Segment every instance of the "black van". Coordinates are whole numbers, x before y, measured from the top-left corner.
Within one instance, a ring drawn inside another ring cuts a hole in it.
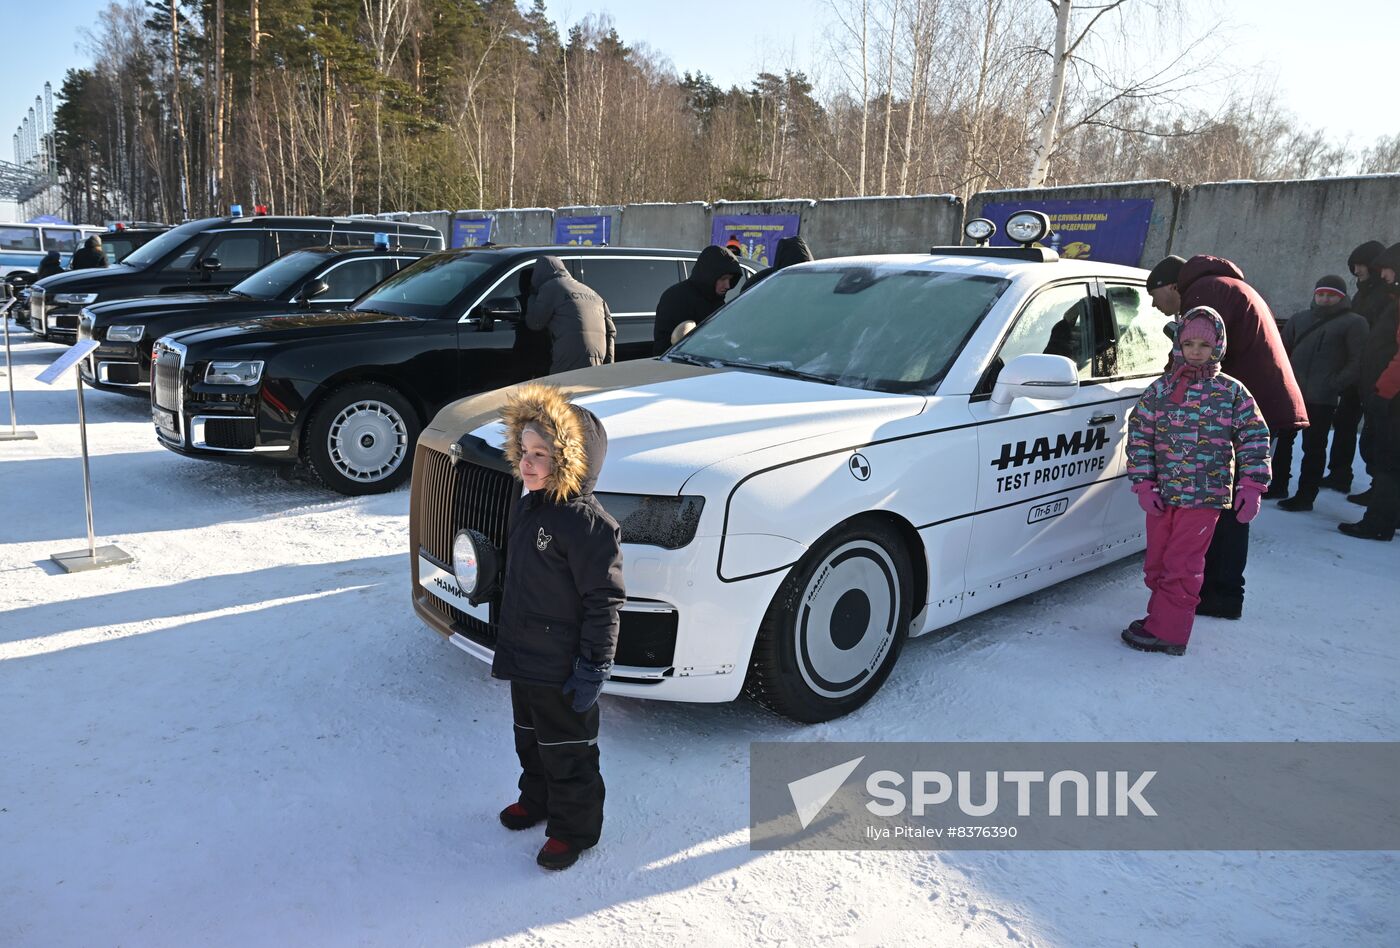
[[[330,246],[372,246],[377,233],[387,234],[391,246],[414,250],[441,250],[444,245],[443,234],[431,226],[369,218],[286,217],[260,216],[209,218],[180,224],[135,250],[120,265],[55,274],[36,282],[29,290],[29,331],[42,338],[71,343],[76,341],[81,307],[98,301],[144,297],[168,293],[222,293],[274,259],[296,249]]]

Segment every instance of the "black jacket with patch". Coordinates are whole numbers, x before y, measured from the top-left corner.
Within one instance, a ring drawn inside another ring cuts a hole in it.
[[[494,677],[530,684],[561,685],[570,677],[576,656],[596,665],[611,663],[616,649],[620,608],[625,599],[619,526],[594,497],[593,490],[606,453],[607,439],[602,424],[590,411],[570,404],[556,387],[532,384],[518,389],[504,412],[507,457],[519,477],[520,434],[528,423],[544,429],[553,448],[554,469],[544,488],[521,497],[513,508],[508,536],[496,649],[491,671]]]
[[[677,326],[686,321],[701,322],[724,304],[724,297],[713,292],[717,279],[731,274],[736,284],[744,273],[737,259],[723,247],[712,245],[701,251],[688,278],[673,285],[664,291],[657,304],[655,317],[653,355],[660,355],[671,347],[671,336]]]

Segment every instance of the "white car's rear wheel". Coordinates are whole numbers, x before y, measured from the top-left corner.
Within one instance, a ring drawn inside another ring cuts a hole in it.
[[[866,703],[888,677],[906,636],[911,614],[910,557],[896,531],[876,520],[844,524],[823,537],[789,574],[769,607],[751,660],[746,691],[757,702],[785,716],[814,724],[844,715]]]

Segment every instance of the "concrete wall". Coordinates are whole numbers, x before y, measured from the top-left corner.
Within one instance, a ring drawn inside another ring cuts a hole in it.
[[[430,226],[436,229],[444,236],[444,248],[450,244],[451,232],[451,213],[444,210],[427,212],[416,212],[408,214],[407,218],[409,222]]]
[[[927,253],[932,245],[959,243],[962,224],[962,203],[952,195],[919,195],[906,197],[884,197],[819,200],[803,212],[800,232],[816,258],[879,253]]]
[[[554,210],[549,208],[529,208],[527,209],[499,209],[492,212],[494,219],[492,239],[495,243],[522,245],[543,245],[552,243]]]
[[[565,217],[577,217],[606,216],[610,219],[609,230],[610,237],[609,242],[615,245],[619,243],[622,226],[621,222],[624,209],[622,205],[594,205],[590,206],[567,206],[556,209],[554,213],[555,220]]]
[[[1281,319],[1308,306],[1316,279],[1333,273],[1351,280],[1345,262],[1353,248],[1371,238],[1390,244],[1400,239],[1400,174],[1272,182],[1235,182],[1201,185],[1187,190],[1181,201],[1171,252],[1187,257],[1204,252],[1233,260]]]
[[[700,249],[709,244],[709,218],[707,206],[701,201],[675,204],[628,204],[622,211],[620,233],[614,241],[619,246],[687,249]]]
[[[1152,216],[1143,250],[1137,265],[1149,268],[1170,252],[1174,227],[1181,191],[1168,180],[1150,181],[980,192],[969,199],[966,216],[968,220],[984,216],[983,209],[987,203],[1015,203],[1020,200],[1032,200],[1149,199],[1154,201]],[[969,243],[961,237],[961,225],[955,243]],[[998,230],[1003,227],[1004,221],[995,220]]]

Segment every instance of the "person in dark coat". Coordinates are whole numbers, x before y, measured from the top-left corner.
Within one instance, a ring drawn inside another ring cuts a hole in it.
[[[58,251],[48,251],[42,259],[37,270],[35,279],[42,279],[48,276],[63,272],[60,255]]]
[[[1362,349],[1369,327],[1365,318],[1352,309],[1344,278],[1328,274],[1316,282],[1311,308],[1292,315],[1285,325],[1282,338],[1304,398],[1310,426],[1303,431],[1303,458],[1296,495],[1278,502],[1279,509],[1298,512],[1311,510],[1320,488],[1327,461],[1328,433],[1342,392],[1355,391]],[[1288,484],[1296,431],[1284,431],[1278,434],[1274,468],[1275,480]]]
[[[549,330],[552,354],[550,374],[614,362],[616,329],[608,305],[597,292],[570,276],[564,263],[557,257],[543,256],[533,266],[529,304],[525,314],[525,326],[531,330]]]
[[[1261,296],[1246,282],[1240,269],[1231,261],[1208,255],[1197,255],[1178,264],[1171,258],[1164,259],[1149,273],[1148,284],[1156,308],[1172,316],[1204,305],[1214,309],[1224,319],[1230,344],[1220,369],[1245,385],[1255,398],[1273,437],[1308,426],[1306,408],[1271,311]],[[1242,615],[1249,532],[1248,524],[1228,517],[1218,520],[1207,556],[1198,614],[1233,619]],[[1175,283],[1166,283],[1164,271],[1176,270]]]
[[[747,292],[776,272],[789,266],[814,260],[811,250],[801,236],[793,236],[780,239],[776,247],[772,266],[759,271],[746,282],[742,292]]]
[[[1400,524],[1400,288],[1397,284],[1397,275],[1400,271],[1400,244],[1395,244],[1376,259],[1375,265],[1388,291],[1388,303],[1370,330],[1362,355],[1358,383],[1363,403],[1364,419],[1361,435],[1361,449],[1373,481],[1367,491],[1347,499],[1367,507],[1365,515],[1357,523],[1341,523],[1338,528],[1347,535],[1362,539],[1391,540]]]
[[[1328,473],[1321,483],[1321,487],[1347,494],[1351,489],[1359,429],[1362,417],[1362,408],[1359,390],[1353,385],[1342,392],[1333,416],[1331,449],[1328,464]],[[1356,291],[1352,298],[1352,309],[1364,317],[1371,326],[1384,308],[1386,294],[1377,270],[1373,266],[1375,259],[1386,249],[1380,241],[1371,240],[1360,245],[1352,251],[1347,261],[1349,269],[1356,281]]]
[[[597,699],[612,667],[619,630],[619,611],[625,600],[619,526],[592,493],[606,455],[607,435],[600,421],[590,411],[570,404],[560,388],[530,382],[513,392],[502,415],[506,431],[505,456],[526,490],[511,514],[492,676],[510,681],[515,745],[522,771],[519,799],[502,810],[498,818],[510,830],[524,830],[546,820],[547,841],[536,857],[544,868],[565,869],[601,838],[605,789],[599,767]]]
[[[673,285],[663,292],[657,304],[654,325],[653,355],[660,355],[672,347],[671,336],[677,326],[686,321],[702,322],[722,305],[726,294],[742,277],[743,271],[736,257],[723,247],[712,245],[702,250],[693,266],[689,277]]]
[[[549,374],[551,361],[551,342],[548,330],[531,330],[522,319],[516,323],[512,351],[520,375],[526,379],[533,379]],[[528,310],[532,287],[532,267],[528,266],[520,270],[517,277],[518,289],[517,299],[522,317]]]
[[[73,254],[70,264],[70,270],[78,270],[90,268],[104,268],[108,266],[108,261],[99,235],[94,234],[88,237],[81,248]]]

